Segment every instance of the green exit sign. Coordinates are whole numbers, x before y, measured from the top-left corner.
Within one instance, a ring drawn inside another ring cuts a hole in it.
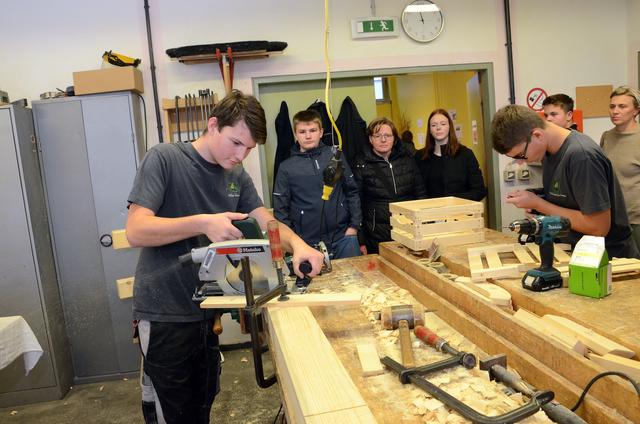
[[[398,19],[395,17],[369,17],[365,18],[356,18],[351,20],[352,34],[352,38],[388,37],[393,37],[398,36]]]

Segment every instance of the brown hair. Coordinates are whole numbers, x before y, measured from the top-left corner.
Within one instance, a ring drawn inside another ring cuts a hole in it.
[[[307,109],[308,110],[303,110],[296,113],[293,118],[293,127],[294,133],[298,123],[317,123],[320,129],[323,129],[322,122],[320,114],[316,111]]]
[[[452,119],[446,110],[439,108],[431,112],[427,121],[427,129],[426,145],[421,159],[424,160],[428,159],[430,150],[435,146],[436,142],[430,130],[430,122],[433,116],[437,114],[443,115],[447,118],[449,125],[449,130],[447,148],[448,154],[451,156],[455,156],[459,150],[460,146],[457,137]]]
[[[558,93],[545,98],[541,106],[551,105],[558,106],[562,108],[565,113],[572,112],[574,109],[574,103],[573,99],[569,96],[562,93]]]
[[[397,130],[395,126],[391,120],[386,117],[380,117],[376,118],[370,122],[367,128],[367,135],[372,136],[377,133],[380,129],[380,127],[384,125],[388,125],[391,129],[394,137],[394,144],[399,138]]]
[[[233,90],[215,105],[209,117],[216,117],[219,130],[227,126],[233,126],[239,122],[244,121],[248,128],[252,137],[257,144],[263,144],[266,142],[267,134],[265,113],[259,101],[253,96],[244,94],[238,90]],[[208,132],[205,129],[204,133]]]
[[[546,129],[546,123],[539,114],[524,106],[518,105],[507,105],[500,109],[493,118],[491,125],[491,135],[493,147],[498,153],[505,154],[517,145],[527,141],[535,128]]]

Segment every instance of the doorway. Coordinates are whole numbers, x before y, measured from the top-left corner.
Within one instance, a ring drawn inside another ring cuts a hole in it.
[[[424,147],[428,114],[437,106],[452,113],[461,142],[472,149],[480,164],[488,189],[485,212],[485,222],[488,227],[498,229],[501,224],[501,211],[499,197],[496,192],[498,173],[497,169],[498,157],[491,147],[488,124],[495,109],[492,63],[477,64],[342,72],[332,74],[329,104],[335,118],[345,97],[351,97],[363,119],[367,122],[378,116],[387,116],[393,120],[400,133],[405,129],[412,130],[417,150]],[[325,74],[320,74],[257,78],[253,80],[254,93],[264,107],[267,119],[268,137],[267,143],[259,148],[263,196],[266,206],[270,207],[273,178],[274,159],[277,142],[274,121],[279,112],[281,101],[287,102],[290,118],[298,111],[306,108],[318,99],[324,101]]]

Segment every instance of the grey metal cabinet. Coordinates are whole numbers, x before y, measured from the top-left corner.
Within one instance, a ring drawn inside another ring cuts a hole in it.
[[[25,376],[23,361],[21,356],[0,372],[0,407],[10,406],[32,402],[59,399],[68,391],[72,378],[71,360],[56,275],[39,165],[35,144],[34,130],[31,109],[14,106],[1,106],[0,114],[0,316],[23,315],[43,349],[43,356],[29,375]]]
[[[122,300],[117,297],[116,279],[133,276],[138,256],[138,249],[114,250],[107,242],[112,230],[124,228],[127,212],[127,197],[132,185],[140,158],[144,154],[139,96],[127,92],[121,92],[33,102],[34,116],[57,268],[73,362],[75,382],[86,382],[121,376],[138,370],[140,361],[139,349],[132,341],[132,299]]]

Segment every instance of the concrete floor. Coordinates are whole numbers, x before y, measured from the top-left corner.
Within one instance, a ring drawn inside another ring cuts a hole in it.
[[[58,401],[46,402],[9,408],[0,408],[0,423],[39,423],[56,424],[87,423],[140,424],[144,423],[140,409],[140,389],[137,378],[74,386],[64,398]],[[279,387],[275,385],[267,389],[260,389],[256,384],[251,350],[246,349],[224,351],[225,360],[222,370],[221,390],[214,402],[211,415],[211,423],[220,424],[252,423],[256,424],[273,423],[280,406]],[[263,358],[266,369],[265,373],[269,373],[271,369],[268,353]]]

